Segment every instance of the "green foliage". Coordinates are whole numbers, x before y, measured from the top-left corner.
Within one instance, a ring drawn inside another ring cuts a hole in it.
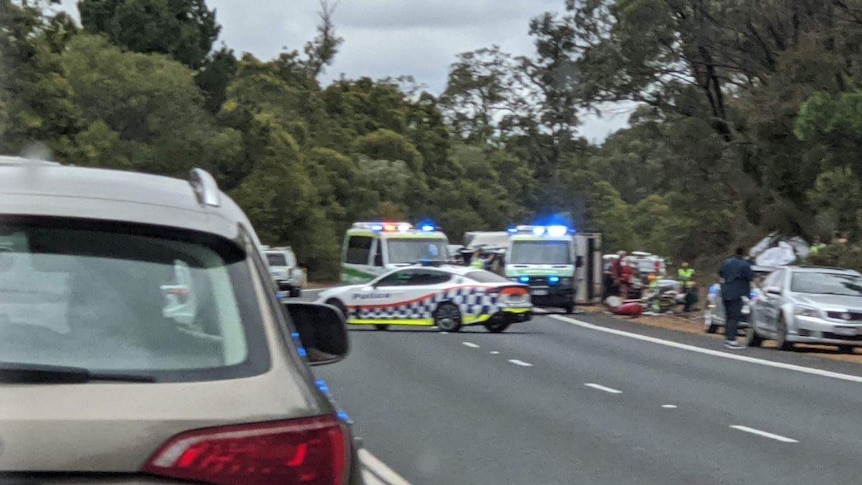
[[[439,98],[410,85],[410,79],[339,79],[322,88],[317,79],[341,47],[332,19],[333,7],[324,1],[315,39],[266,61],[245,53],[239,60],[227,45],[211,50],[221,28],[203,0],[81,0],[82,33],[66,14],[51,14],[42,3],[0,0],[0,151],[15,152],[34,140],[47,143],[62,161],[88,166],[122,168],[183,177],[192,166],[207,168],[248,213],[266,244],[291,244],[316,277],[333,277],[338,269],[340,236],[353,221],[378,218],[436,219],[455,242],[470,230],[496,230],[546,214],[570,213],[579,230],[602,230],[606,250],[641,249],[692,261],[714,259],[772,229],[807,236],[847,230],[862,236],[862,89],[862,25],[860,0],[837,2],[658,0],[565,0],[562,13],[540,15],[528,25],[537,50],[530,56],[514,57],[493,46],[458,55],[450,69],[446,90]],[[635,104],[629,126],[595,146],[578,137],[584,110],[603,108],[608,102]],[[856,249],[829,256],[837,264],[859,267]]]
[[[197,69],[203,65],[221,28],[216,22],[215,11],[207,8],[204,0],[81,0],[78,4],[81,21],[86,31],[95,34],[105,34],[114,44],[136,52],[165,54],[193,69]]]
[[[393,131],[385,129],[380,129],[355,139],[352,145],[352,150],[356,153],[375,159],[402,161],[414,174],[422,171],[424,162],[423,157],[406,137]]]

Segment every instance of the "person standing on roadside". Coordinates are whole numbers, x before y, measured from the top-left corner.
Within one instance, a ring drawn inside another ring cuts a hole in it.
[[[614,293],[618,296],[625,298],[622,294],[621,290],[622,280],[622,270],[624,259],[627,255],[626,251],[619,251],[617,254],[617,259],[614,260],[611,266],[611,275],[614,285]]]
[[[742,317],[743,297],[747,297],[751,291],[751,283],[753,276],[750,263],[744,259],[744,249],[740,247],[735,250],[735,256],[727,259],[720,268],[719,272],[721,287],[721,296],[723,300],[726,315],[725,334],[725,347],[731,349],[739,349],[744,348],[736,341],[738,325]]]

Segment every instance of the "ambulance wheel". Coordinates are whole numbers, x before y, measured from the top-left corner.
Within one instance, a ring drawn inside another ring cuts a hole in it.
[[[510,323],[500,322],[490,322],[482,324],[489,332],[494,333],[501,333],[505,331],[509,327]]]
[[[451,303],[442,303],[437,308],[434,314],[435,325],[442,331],[451,332],[456,332],[460,330],[462,324],[461,321],[461,315],[458,307]]]
[[[373,326],[380,331],[386,331],[389,329],[389,325],[387,324],[377,324]]]
[[[575,305],[572,303],[573,304],[569,304],[564,307],[564,310],[566,314],[573,314],[575,309]]]

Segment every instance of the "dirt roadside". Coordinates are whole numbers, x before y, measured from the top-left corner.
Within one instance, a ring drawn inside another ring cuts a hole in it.
[[[716,339],[722,339],[723,335],[719,334],[711,335],[705,333],[703,326],[703,312],[699,311],[688,314],[680,314],[652,316],[645,315],[635,318],[614,316],[614,318],[622,319],[644,325],[652,326],[670,330],[701,334]],[[796,347],[805,354],[840,361],[862,364],[862,349],[855,350],[853,354],[841,354],[836,346],[822,345],[811,345],[801,344]],[[612,315],[603,305],[580,305],[579,309],[588,313],[604,313]],[[775,344],[772,340],[763,343],[763,348],[775,348]]]

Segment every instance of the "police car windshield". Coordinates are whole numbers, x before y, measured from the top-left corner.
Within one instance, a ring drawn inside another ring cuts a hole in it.
[[[440,261],[446,261],[449,259],[448,252],[448,242],[443,239],[389,239],[387,242],[389,262],[391,264],[415,263],[423,260]]]
[[[515,241],[512,246],[512,251],[508,258],[510,263],[515,264],[571,264],[570,245],[569,241]]]
[[[862,297],[862,278],[851,274],[846,274],[822,272],[799,272],[792,275],[791,291],[797,293],[838,295],[858,297]]]

